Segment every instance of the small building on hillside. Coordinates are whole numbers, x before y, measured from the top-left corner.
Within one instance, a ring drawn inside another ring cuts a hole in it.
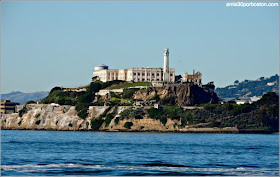
[[[256,102],[262,98],[262,96],[252,96],[254,97],[250,97],[250,98],[252,102]]]
[[[9,100],[3,100],[5,101],[1,102],[1,114],[9,114],[14,113],[18,110],[16,110],[16,106],[20,104],[19,103],[13,102],[12,102]]]
[[[202,86],[202,74],[199,72],[195,72],[195,70],[193,70],[193,74],[192,75],[187,73],[188,72],[184,73],[184,75],[183,82],[187,82],[196,84],[197,85]]]
[[[239,98],[235,100],[236,104],[238,104],[238,105],[247,103],[252,104],[252,102],[250,98]]]
[[[24,105],[16,105],[16,111],[17,113],[24,108]]]

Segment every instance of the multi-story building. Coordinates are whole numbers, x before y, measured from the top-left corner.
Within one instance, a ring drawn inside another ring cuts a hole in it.
[[[9,100],[3,100],[5,101],[1,102],[1,114],[9,114],[14,113],[18,110],[16,110],[16,105],[19,105],[19,103],[12,102]]]
[[[202,86],[202,74],[200,72],[196,72],[195,74],[195,70],[193,70],[193,74],[191,75],[186,72],[185,74],[184,72],[184,75],[183,82],[187,82],[196,84],[200,86]]]
[[[162,68],[141,68],[121,69],[108,69],[109,67],[105,65],[102,65],[96,66],[94,71],[93,72],[93,77],[97,77],[100,81],[104,82],[116,80],[130,81],[139,82],[149,82],[156,81],[171,82],[175,82],[175,69],[173,68],[169,68],[169,50],[165,48],[164,55],[164,67]]]

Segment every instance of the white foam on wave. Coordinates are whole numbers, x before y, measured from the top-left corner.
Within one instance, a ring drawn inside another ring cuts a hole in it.
[[[40,165],[36,164],[14,165],[2,165],[0,170],[7,171],[12,171],[29,173],[57,171],[61,170],[62,172],[66,168],[68,169],[81,168],[85,170],[88,169],[99,169],[122,170],[144,172],[170,172],[193,173],[214,173],[212,174],[218,173],[222,173],[229,176],[234,175],[271,175],[279,175],[279,168],[273,168],[269,169],[265,168],[246,168],[242,167],[232,168],[203,168],[181,167],[156,166],[149,167],[145,166],[116,166],[94,165],[75,164],[71,163],[59,163],[57,164],[52,164]]]

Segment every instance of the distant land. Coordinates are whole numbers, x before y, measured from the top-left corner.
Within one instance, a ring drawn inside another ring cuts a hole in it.
[[[3,99],[14,101],[12,102],[17,102],[21,104],[23,104],[27,102],[27,101],[34,100],[40,100],[48,96],[49,92],[47,91],[43,91],[31,93],[25,93],[18,91],[13,91],[13,92],[5,94],[1,94],[1,100],[5,100]]]
[[[227,86],[223,88],[216,88],[215,91],[219,97],[220,98],[240,97],[246,97],[261,96],[266,93],[269,92],[276,92],[279,96],[279,77],[276,73],[276,75],[269,77],[261,77],[255,80],[245,80],[241,82],[240,83],[237,79],[232,85]]]

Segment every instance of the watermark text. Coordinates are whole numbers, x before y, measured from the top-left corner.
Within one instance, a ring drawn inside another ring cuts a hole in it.
[[[230,3],[226,3],[226,6],[229,7],[278,7],[279,3],[263,2],[232,2]]]

